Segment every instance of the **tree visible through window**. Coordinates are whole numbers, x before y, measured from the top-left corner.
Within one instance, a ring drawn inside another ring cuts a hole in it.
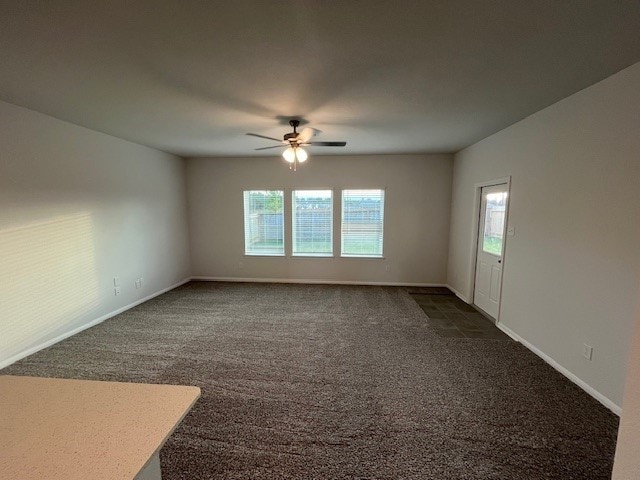
[[[383,257],[384,190],[378,189],[365,189],[357,190],[342,190],[342,196],[341,255],[352,257]]]
[[[283,211],[284,197],[284,192],[280,190],[253,190],[244,192],[244,219],[245,241],[245,255],[263,255],[284,256],[284,215]]]
[[[295,190],[292,196],[292,204],[293,256],[331,256],[333,251],[333,223],[332,190]]]

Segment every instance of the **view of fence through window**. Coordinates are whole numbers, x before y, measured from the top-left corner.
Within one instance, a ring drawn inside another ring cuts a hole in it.
[[[293,232],[292,245],[293,255],[310,256],[331,256],[333,251],[333,223],[332,190],[295,190],[292,195],[292,226]]]
[[[383,257],[384,189],[350,189],[342,191],[341,234],[341,256],[350,257]],[[293,190],[292,195],[292,256],[333,256],[333,197],[332,190]],[[255,255],[284,256],[284,190],[251,190],[244,192],[244,213],[245,255]]]
[[[244,219],[245,241],[245,255],[284,255],[284,215],[283,211],[284,199],[284,192],[279,190],[253,190],[244,192]]]
[[[499,192],[487,194],[486,212],[485,215],[483,241],[483,251],[494,255],[501,256],[503,247],[503,238],[507,193]]]
[[[346,256],[382,257],[383,249],[384,190],[378,189],[361,190],[342,190],[341,255]]]

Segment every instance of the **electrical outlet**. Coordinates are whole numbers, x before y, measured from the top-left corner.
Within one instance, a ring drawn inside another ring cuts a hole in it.
[[[121,291],[121,289],[118,285],[118,287],[114,287],[114,295],[116,296],[120,295]]]
[[[583,344],[583,353],[582,353],[584,358],[590,361],[592,360],[593,352],[593,347],[587,344]]]
[[[144,282],[143,281],[143,277],[141,277],[140,276],[139,281],[140,288],[142,288]]]
[[[136,289],[139,289],[140,287],[140,279],[136,279],[135,281],[135,285]]]

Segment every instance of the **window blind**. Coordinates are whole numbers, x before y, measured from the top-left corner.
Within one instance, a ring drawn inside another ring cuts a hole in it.
[[[341,251],[341,256],[352,257],[383,257],[383,251],[384,189],[349,189],[342,191]]]
[[[283,208],[284,192],[280,190],[252,190],[244,192],[244,217],[245,255],[257,255],[284,256],[284,219]]]
[[[297,256],[331,256],[333,252],[333,223],[332,190],[297,190],[292,192],[292,255]]]

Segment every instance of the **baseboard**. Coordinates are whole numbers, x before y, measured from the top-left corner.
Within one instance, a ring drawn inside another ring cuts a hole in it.
[[[607,397],[589,385],[564,367],[559,364],[552,358],[524,339],[519,335],[509,328],[498,322],[496,326],[511,338],[520,343],[546,362],[556,370],[562,374],[614,413],[620,417],[622,408]]]
[[[396,282],[377,282],[355,281],[322,280],[314,279],[294,279],[272,278],[258,278],[224,277],[194,276],[189,280],[198,281],[210,281],[233,282],[277,283],[304,284],[324,284],[347,285],[392,286],[419,287],[446,287],[446,284],[436,283],[418,283]]]
[[[388,286],[442,287],[447,287],[462,300],[469,304],[467,299],[449,285],[444,284],[422,283],[378,282],[341,281],[305,279],[256,278],[221,277],[194,276],[183,280],[177,283],[104,315],[90,322],[31,348],[0,362],[0,370],[24,358],[74,335],[160,295],[176,288],[192,280],[203,281],[248,282],[271,283],[318,284],[357,285]],[[501,323],[496,323],[497,327],[510,337],[523,345],[598,401],[617,415],[620,416],[622,408],[604,395],[592,387],[512,330]]]
[[[0,370],[24,358],[74,335],[128,310],[149,300],[176,288],[190,281],[190,278],[187,278],[173,285],[151,294],[130,304],[108,313],[100,317],[47,341],[23,351],[5,360],[0,360]]]
[[[451,285],[447,284],[443,286],[447,287],[450,290],[459,298],[463,301],[468,304],[471,304],[470,300],[459,292],[459,291],[452,287]]]

